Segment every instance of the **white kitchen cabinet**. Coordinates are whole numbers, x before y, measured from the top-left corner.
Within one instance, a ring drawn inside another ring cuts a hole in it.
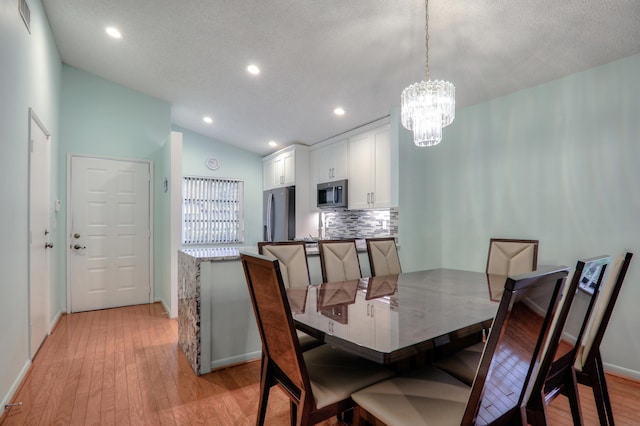
[[[375,299],[360,303],[349,305],[349,316],[351,320],[349,323],[349,336],[351,340],[358,344],[371,347],[375,345],[383,345],[388,346],[390,342],[390,330],[391,312],[388,300],[382,299]],[[359,298],[365,296],[358,294]]]
[[[263,161],[263,189],[266,190],[281,187],[292,186],[296,184],[296,153],[295,149],[291,148],[277,154],[278,155],[266,157]]]
[[[380,127],[352,137],[348,141],[349,198],[348,203],[350,209],[384,208],[393,207],[391,185],[391,150],[390,125]]]
[[[348,144],[346,139],[322,147],[312,152],[312,158],[311,165],[314,175],[313,180],[315,184],[334,181],[338,180],[347,179],[348,161],[347,157],[348,151]]]
[[[315,190],[310,193],[309,170],[309,147],[298,144],[294,144],[263,158],[263,189],[268,190],[281,187],[295,186],[295,195],[296,237],[300,238],[317,233],[318,219],[312,216],[310,211],[311,199],[315,201]]]

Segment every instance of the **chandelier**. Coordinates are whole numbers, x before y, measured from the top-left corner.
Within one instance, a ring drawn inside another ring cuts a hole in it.
[[[402,91],[401,98],[401,121],[404,127],[413,131],[414,144],[421,147],[437,145],[442,139],[442,128],[447,126],[455,119],[455,88],[453,84],[447,81],[435,80],[429,80],[429,51],[428,44],[429,40],[428,27],[428,0],[425,0],[425,31],[426,35],[425,44],[426,53],[425,60],[426,81],[411,84]]]

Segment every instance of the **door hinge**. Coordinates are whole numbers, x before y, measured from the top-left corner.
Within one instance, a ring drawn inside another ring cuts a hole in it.
[[[34,140],[32,139],[30,139],[29,143],[29,147],[31,154],[34,150]]]

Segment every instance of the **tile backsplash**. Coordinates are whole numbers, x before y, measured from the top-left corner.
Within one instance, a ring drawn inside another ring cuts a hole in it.
[[[366,210],[348,210],[322,211],[319,216],[319,236],[324,239],[355,238],[368,238],[392,236],[397,238],[398,234],[398,208],[390,208],[388,209]]]

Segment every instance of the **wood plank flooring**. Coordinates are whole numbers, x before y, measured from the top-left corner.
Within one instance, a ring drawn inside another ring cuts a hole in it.
[[[6,410],[0,419],[1,425],[254,425],[259,394],[259,361],[217,371],[200,377],[195,376],[177,344],[177,321],[167,319],[160,304],[152,304],[66,315],[62,317],[53,333],[45,342],[13,401],[22,401],[22,406]],[[608,375],[608,379],[616,423],[620,425],[640,425],[640,383]],[[275,387],[270,396],[266,425],[287,425],[289,416],[289,402],[283,392]],[[550,425],[572,425],[566,399],[559,396],[550,407]],[[597,417],[590,388],[580,388],[586,425],[598,425]],[[321,425],[339,424],[335,418]]]

